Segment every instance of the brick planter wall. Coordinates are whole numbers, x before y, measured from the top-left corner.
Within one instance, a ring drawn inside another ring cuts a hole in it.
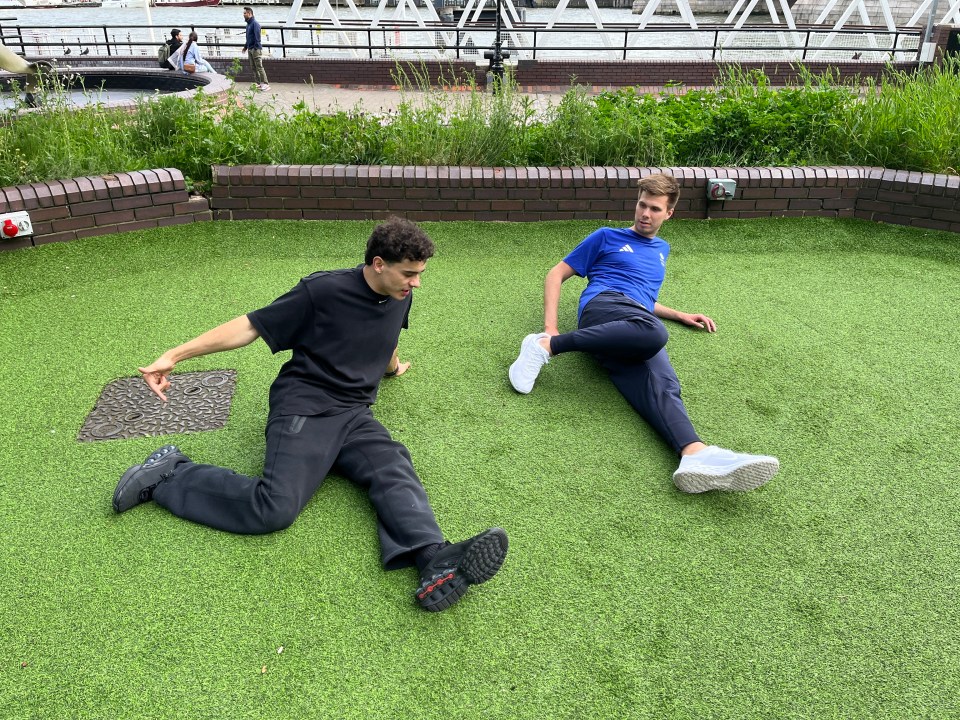
[[[29,210],[36,235],[0,242],[0,251],[117,232],[209,220],[288,219],[295,220],[382,219],[394,213],[418,221],[465,220],[488,221],[526,221],[588,219],[625,223],[632,217],[638,179],[660,168],[593,167],[573,168],[524,167],[520,168],[356,166],[333,165],[327,166],[215,166],[211,200],[189,196],[179,170],[163,169],[43,183],[0,189],[0,213]],[[865,167],[732,168],[664,168],[679,179],[682,189],[676,218],[849,217],[960,233],[960,176],[911,172]],[[705,198],[708,178],[730,178],[737,182],[736,197],[728,201],[712,201]]]
[[[326,166],[215,166],[211,205],[216,219],[381,219],[395,213],[418,221],[463,220],[536,221],[546,220],[591,219],[625,222],[632,217],[638,179],[659,169],[616,167],[550,168],[543,167],[503,168],[363,166],[330,165]],[[849,217],[960,232],[960,177],[862,167],[801,167],[793,168],[666,168],[681,181],[682,192],[675,216],[682,218],[743,218],[800,216]],[[706,179],[719,177],[737,180],[736,199],[722,202],[706,200]]]
[[[544,88],[569,86],[574,83],[596,89],[643,86],[664,86],[670,84],[681,84],[693,87],[711,87],[730,64],[713,61],[675,61],[671,62],[641,61],[520,60],[517,64],[515,78],[521,89],[528,91]],[[836,71],[842,80],[874,78],[878,79],[891,71],[914,72],[918,66],[916,62],[903,62],[886,65],[879,63],[807,61],[801,64],[817,76],[829,70]],[[736,65],[744,71],[761,70],[773,86],[789,86],[799,83],[795,65],[789,62],[768,61],[764,62],[743,62]]]
[[[157,169],[92,177],[83,177],[59,181],[50,181],[0,189],[0,213],[25,210],[29,212],[35,235],[0,240],[0,251],[53,242],[66,241],[99,235],[207,220],[213,218],[208,201],[202,197],[192,197],[188,194],[183,175],[178,169]]]

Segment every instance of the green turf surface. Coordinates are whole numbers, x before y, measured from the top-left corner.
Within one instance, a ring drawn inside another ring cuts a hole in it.
[[[960,241],[957,236],[860,222],[812,220],[669,222],[663,233],[673,246],[661,302],[717,320],[715,336],[671,324],[669,349],[694,423],[707,442],[781,457],[782,472],[770,485],[750,494],[685,496],[671,486],[675,458],[625,403],[590,359],[568,354],[549,363],[531,396],[515,395],[505,376],[524,334],[540,328],[542,277],[595,224],[425,224],[438,246],[418,292],[400,356],[414,363],[407,376],[384,383],[374,413],[409,447],[445,533],[456,540],[498,524],[510,533],[511,551],[500,574],[445,614],[425,614],[412,602],[415,570],[381,571],[373,514],[363,494],[340,477],[329,479],[290,529],[268,536],[233,536],[178,519],[151,503],[117,516],[109,504],[119,474],[164,442],[176,442],[193,458],[259,473],[269,384],[283,361],[262,344],[181,364],[178,371],[237,368],[238,385],[228,426],[220,432],[79,444],[75,436],[104,385],[210,327],[267,303],[311,271],[359,263],[371,223],[213,223],[99,238],[0,255],[0,565],[2,569],[0,718],[943,718],[960,716],[960,614],[956,602],[960,500],[957,467]],[[580,279],[565,285],[560,323],[572,328]]]

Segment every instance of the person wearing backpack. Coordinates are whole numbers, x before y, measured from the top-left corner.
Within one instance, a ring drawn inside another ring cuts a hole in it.
[[[180,29],[175,28],[171,30],[171,38],[164,43],[158,50],[158,58],[159,66],[168,70],[176,69],[167,61],[179,50],[183,43],[182,38],[182,33]]]

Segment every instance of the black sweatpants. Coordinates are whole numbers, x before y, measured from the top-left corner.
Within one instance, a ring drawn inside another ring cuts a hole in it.
[[[366,490],[376,512],[383,565],[389,570],[413,564],[415,550],[444,540],[406,447],[392,439],[388,431],[374,418],[368,406],[361,406],[340,414],[309,416],[274,416],[266,427],[266,454],[262,478],[246,476],[224,468],[190,462],[179,463],[171,477],[157,486],[153,500],[176,515],[215,528],[235,533],[256,534],[273,532],[290,526],[332,469]]]
[[[574,351],[589,352],[606,370],[617,388],[635,410],[678,452],[687,445],[700,440],[690,421],[682,401],[679,382],[664,348],[668,339],[668,333],[661,320],[638,303],[620,293],[608,291],[599,294],[588,302],[581,315],[578,330],[551,337],[551,353],[556,354]]]

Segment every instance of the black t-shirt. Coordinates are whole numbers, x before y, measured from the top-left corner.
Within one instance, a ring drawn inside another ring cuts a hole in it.
[[[402,301],[375,293],[365,281],[361,265],[350,269],[317,272],[301,280],[293,289],[264,308],[248,313],[248,319],[274,353],[286,350],[293,350],[292,358],[284,364],[270,391],[270,414],[312,415],[341,412],[359,405],[373,405],[379,384],[398,342],[400,330],[407,327],[412,294]]]

